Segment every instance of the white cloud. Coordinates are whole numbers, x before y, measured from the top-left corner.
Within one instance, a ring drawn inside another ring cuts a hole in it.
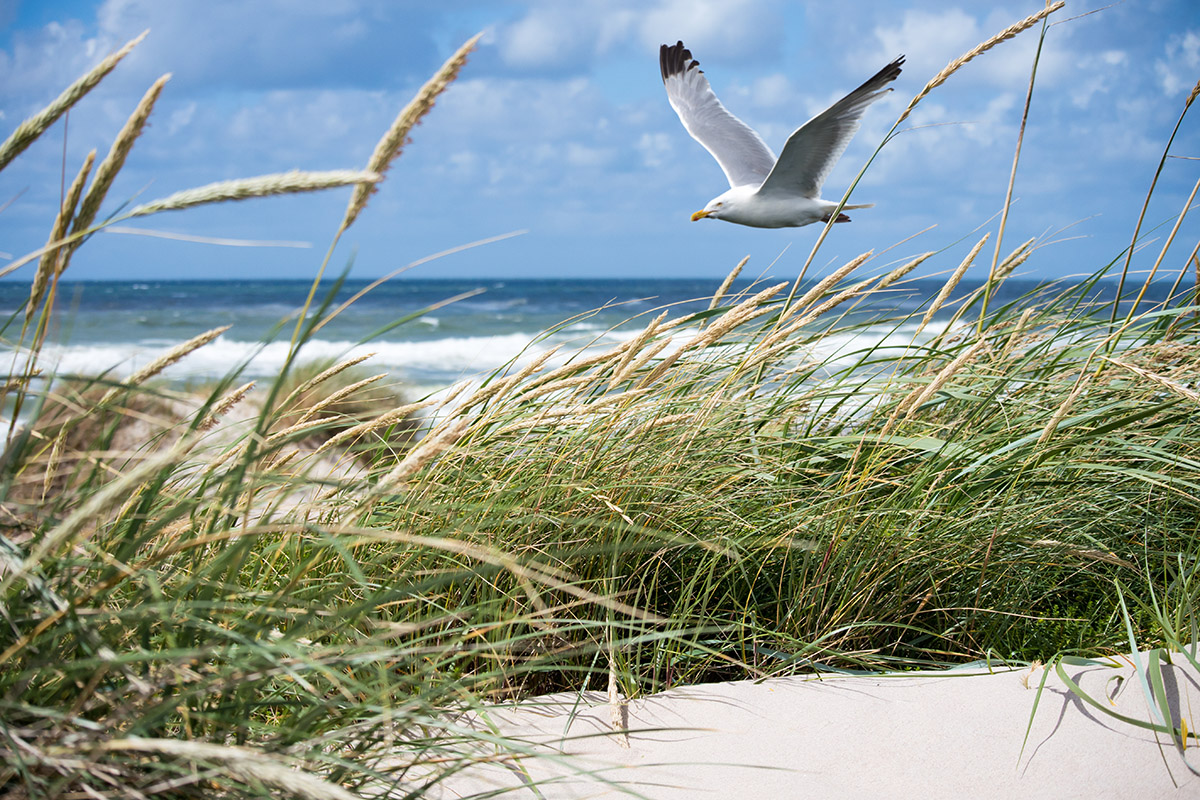
[[[657,168],[663,165],[667,157],[673,153],[674,147],[674,138],[663,132],[652,133],[643,131],[638,141],[637,148],[642,157],[642,164],[649,169]]]
[[[910,9],[903,12],[898,23],[881,23],[872,30],[877,45],[852,52],[849,64],[884,63],[902,52],[907,56],[905,72],[923,82],[932,78],[950,63],[1020,18],[1007,11],[993,10],[985,17],[978,17],[960,8],[938,10]],[[1027,85],[1037,49],[1038,30],[1036,26],[1012,39],[998,43],[963,66],[948,80],[956,82],[969,81],[1010,88]],[[1038,85],[1055,85],[1067,78],[1076,59],[1068,44],[1068,35],[1053,35],[1053,41],[1042,50],[1038,63]]]
[[[1096,94],[1108,94],[1120,77],[1127,73],[1129,58],[1124,50],[1108,50],[1097,54],[1084,56],[1078,62],[1079,70],[1082,74],[1067,88],[1072,104],[1077,108],[1087,108]]]
[[[858,53],[848,65],[884,63],[899,54],[906,54],[906,69],[910,74],[931,77],[943,68],[946,64],[981,40],[980,26],[975,18],[960,9],[954,8],[943,11],[932,12],[921,10],[909,10],[904,13],[898,26],[877,25],[872,32],[878,45],[863,53]]]
[[[750,95],[753,103],[758,106],[773,107],[781,106],[794,102],[795,98],[795,91],[789,78],[781,73],[774,73],[755,80],[750,89]]]
[[[566,149],[565,160],[568,166],[592,169],[604,167],[614,161],[615,153],[612,148],[590,146],[576,142],[568,142]]]
[[[498,36],[498,45],[503,61],[511,66],[522,68],[566,66],[582,49],[591,50],[582,26],[575,24],[577,17],[570,13],[570,6],[552,6],[532,13],[505,28]]]
[[[1172,36],[1166,44],[1164,57],[1156,61],[1155,70],[1164,94],[1172,96],[1191,90],[1194,85],[1200,65],[1200,31],[1190,30],[1183,34]]]
[[[782,40],[781,21],[775,3],[764,0],[661,0],[647,9],[639,25],[639,33],[644,44],[652,48],[681,38],[698,56],[705,52],[720,52],[722,59],[746,59],[758,61],[777,52]]]
[[[654,0],[648,3],[631,0],[580,0],[572,2],[534,2],[517,21],[495,28],[492,38],[505,65],[520,70],[567,69],[586,72],[597,57],[632,44],[642,52],[657,50],[658,45],[682,39],[699,54],[720,53],[722,59],[761,60],[777,52],[782,38],[776,0]]]
[[[173,110],[168,118],[167,127],[168,134],[173,136],[188,126],[195,115],[197,108],[197,103],[193,101],[186,103],[183,107]]]

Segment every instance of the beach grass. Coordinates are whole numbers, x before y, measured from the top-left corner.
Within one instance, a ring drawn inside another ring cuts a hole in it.
[[[1130,643],[1178,649],[1194,632],[1196,535],[1200,517],[1200,394],[1192,382],[1200,363],[1196,289],[1181,279],[1161,304],[1100,302],[1099,281],[1128,275],[1110,264],[1086,279],[1050,283],[1011,303],[989,306],[999,282],[1041,257],[1031,242],[997,253],[985,289],[966,295],[938,292],[909,314],[881,310],[910,280],[866,253],[818,284],[763,284],[719,297],[702,313],[663,308],[639,317],[644,329],[615,346],[519,358],[475,384],[429,398],[374,397],[350,411],[338,403],[378,385],[369,363],[305,366],[304,345],[333,312],[337,286],[315,281],[282,372],[270,385],[247,387],[240,367],[186,401],[154,381],[156,371],[212,341],[198,336],[130,378],[43,375],[38,357],[68,255],[96,226],[63,210],[32,286],[37,297],[4,330],[16,355],[4,388],[11,424],[0,472],[0,788],[27,797],[413,797],[481,757],[518,765],[523,746],[468,723],[487,703],[552,691],[609,688],[616,699],[686,683],[829,669],[894,670],[974,661],[1055,663],[1128,650]],[[956,285],[985,242],[964,261],[939,252],[915,257]],[[205,187],[184,200],[221,203],[245,195]],[[333,182],[372,184],[387,163]],[[355,217],[371,193],[355,192]]]

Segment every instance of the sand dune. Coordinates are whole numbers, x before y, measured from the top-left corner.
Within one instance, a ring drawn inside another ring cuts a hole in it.
[[[1200,766],[1200,749],[1181,752],[1171,739],[1109,717],[1081,701],[1051,670],[1022,755],[1022,749],[1041,673],[1027,669],[991,673],[962,670],[883,676],[799,677],[682,687],[628,703],[628,749],[611,732],[611,709],[602,693],[556,695],[489,710],[488,717],[504,734],[528,743],[529,757],[476,765],[445,780],[430,796],[449,798],[506,788],[505,798],[687,798],[850,798],[883,797],[959,798],[1200,797],[1200,777],[1190,771],[1183,757]],[[1065,668],[1087,693],[1122,714],[1148,721],[1147,703],[1130,664]],[[1182,717],[1191,731],[1200,715],[1200,676],[1180,657],[1162,671],[1176,726]]]

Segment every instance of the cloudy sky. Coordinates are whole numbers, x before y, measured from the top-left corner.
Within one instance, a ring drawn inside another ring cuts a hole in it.
[[[226,0],[0,0],[0,136],[42,107],[99,59],[148,27],[151,34],[106,81],[0,176],[0,252],[17,257],[44,244],[60,194],[64,136],[68,181],[90,148],[103,153],[147,86],[165,72],[173,76],[109,198],[108,211],[135,195],[145,200],[208,182],[285,170],[361,167],[397,112],[455,48],[476,32],[486,32],[473,60],[424,122],[334,259],[369,278],[431,253],[519,229],[523,235],[422,266],[420,276],[720,276],[746,254],[754,272],[793,276],[809,254],[820,228],[757,230],[688,216],[727,187],[715,162],[683,130],[663,95],[657,62],[659,44],[682,39],[699,59],[719,96],[778,152],[790,131],[902,52],[908,58],[894,93],[871,107],[855,140],[825,186],[825,197],[837,199],[915,93],[950,60],[1043,5],[1040,1],[852,0],[839,4],[769,0],[268,0],[249,3]],[[1200,72],[1200,4],[1193,0],[1070,1],[1047,32],[1005,244],[1036,236],[1044,243],[1025,268],[1031,274],[1090,273],[1117,257],[1128,242],[1164,145]],[[970,63],[924,100],[867,172],[853,200],[878,204],[833,231],[815,261],[818,268],[898,245],[879,262],[948,247],[937,268],[951,268],[1002,208],[1038,34],[1036,27]],[[99,234],[75,257],[72,278],[312,277],[344,210],[349,190],[148,217],[140,227],[192,236],[312,243],[311,249],[219,246],[120,234]],[[1158,242],[1138,256],[1151,262],[1200,175],[1199,102],[1175,139],[1146,220]],[[1166,264],[1178,269],[1200,236],[1200,224],[1187,220]]]

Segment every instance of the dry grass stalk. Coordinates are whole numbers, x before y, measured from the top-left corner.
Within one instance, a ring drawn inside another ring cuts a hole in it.
[[[1036,312],[1036,308],[1029,308],[1024,310],[1014,327],[1001,351],[1000,360],[1007,360],[1025,337],[1028,322]]]
[[[619,379],[628,365],[642,349],[655,332],[667,315],[668,311],[664,311],[655,318],[633,339],[626,343],[624,352],[613,371],[613,376],[608,386],[610,391],[619,383]]]
[[[326,408],[340,401],[361,389],[386,377],[388,373],[379,373],[348,385],[332,393],[306,410],[298,423],[307,423]]]
[[[93,69],[73,83],[42,111],[22,122],[0,146],[0,171],[9,164],[60,117],[100,82],[150,32],[147,30],[104,59]]]
[[[313,456],[319,455],[346,442],[352,441],[372,431],[402,423],[417,411],[437,405],[442,401],[435,400],[426,400],[404,405],[385,413],[374,419],[366,421],[338,433],[324,442],[314,451]]]
[[[37,540],[26,558],[18,564],[11,565],[13,570],[0,577],[0,592],[6,591],[15,582],[36,569],[44,559],[100,520],[109,518],[105,511],[138,491],[144,482],[149,480],[187,453],[196,442],[193,436],[182,436],[168,448],[148,454],[141,463],[125,473],[116,475],[113,480],[103,483],[100,488],[62,521]],[[5,662],[28,644],[28,636],[9,647],[0,657],[0,662]]]
[[[1189,107],[1200,93],[1200,79],[1198,81],[1190,93],[1185,103],[1185,109]]]
[[[689,421],[695,418],[695,412],[687,412],[666,416],[651,420],[639,426],[632,432],[631,436],[635,438],[640,436],[656,428],[680,422]]]
[[[1139,568],[1132,563],[1119,557],[1114,553],[1092,548],[1081,548],[1061,541],[1050,539],[1040,539],[1027,542],[1030,546],[1056,548],[1081,558],[1108,563],[1134,570]]]
[[[104,741],[100,745],[100,750],[108,752],[134,752],[159,755],[190,761],[198,765],[217,764],[240,780],[252,785],[265,784],[288,796],[309,800],[355,800],[359,797],[339,785],[324,780],[302,770],[293,769],[288,763],[244,747],[187,740],[142,738],[128,738]]]
[[[1186,217],[1193,207],[1193,203],[1200,188],[1200,180],[1197,180],[1189,196],[1185,201],[1171,231],[1164,242],[1159,255],[1146,276],[1142,287],[1135,298],[1129,314],[1133,315],[1142,302]],[[1188,262],[1184,261],[1185,269]],[[1200,243],[1196,246],[1200,249]]]
[[[568,378],[564,378],[549,384],[543,384],[527,394],[522,394],[519,399],[524,402],[549,394],[570,389],[580,389],[586,387],[595,387],[597,375],[585,374]]]
[[[880,290],[888,288],[892,284],[909,273],[922,263],[937,253],[931,251],[920,255],[909,262],[889,272],[879,283],[876,289]]]
[[[990,236],[990,232],[984,235],[955,270],[943,286],[923,316],[917,330],[914,334],[914,338],[920,334],[942,307],[978,254]]]
[[[450,388],[440,400],[428,400],[421,404],[421,407],[425,407],[429,404],[437,409],[442,409],[451,406],[464,391],[468,388],[469,384],[463,381]],[[549,351],[552,353],[557,351],[557,347]]]
[[[748,359],[742,367],[755,366],[772,358],[783,343],[794,334],[849,298],[862,294],[864,290],[878,279],[871,278],[852,285],[824,302],[801,317],[793,319],[764,338],[756,345],[753,357]],[[798,304],[794,309],[801,310]],[[875,291],[877,287],[870,291]]]
[[[762,304],[769,300],[789,284],[786,282],[769,287],[728,310],[708,328],[702,331],[665,358],[644,378],[638,383],[638,388],[644,388],[652,384],[665,374],[683,354],[690,350],[701,350],[711,345],[733,329],[750,320],[769,312],[770,308],[761,308]]]
[[[441,454],[455,445],[467,431],[471,420],[463,415],[443,425],[440,431],[436,430],[414,447],[408,454],[378,485],[378,492],[391,491],[403,485],[407,478],[421,469]]]
[[[527,392],[537,387],[583,371],[595,366],[618,358],[630,342],[625,342],[603,352],[577,361],[572,361],[541,376],[531,382]]]
[[[548,360],[558,353],[562,345],[556,345],[534,359],[512,377],[512,381],[509,388],[518,386],[543,367]]]
[[[1165,388],[1176,395],[1193,402],[1200,402],[1200,393],[1164,376],[1116,359],[1101,357],[1106,361],[1144,378]]]
[[[454,81],[481,37],[482,33],[469,39],[421,89],[413,99],[401,110],[389,129],[377,144],[367,164],[368,171],[384,175],[408,141],[408,134],[434,106],[436,98]],[[366,205],[375,188],[361,183],[354,191],[339,230],[345,230],[352,224]]]
[[[709,310],[715,309],[734,281],[739,275],[751,256],[747,255],[735,266],[725,278],[714,294],[708,307]]]
[[[265,440],[264,447],[269,449],[285,441],[290,437],[298,433],[305,432],[311,432],[315,425],[315,423],[307,419],[290,426],[282,430],[270,434]]]
[[[1040,11],[1006,28],[952,61],[932,79],[924,87],[912,100],[897,120],[897,126],[905,120],[925,96],[942,84],[955,72],[967,63],[997,45],[1020,34],[1046,17],[1062,8],[1065,4],[1064,0],[1048,5]]]
[[[1028,672],[1022,673],[1021,678],[1022,685],[1027,689],[1034,689],[1041,682],[1039,677],[1044,671],[1044,664],[1039,660],[1036,659],[1030,663]]]
[[[197,431],[206,431],[215,427],[221,417],[241,401],[254,386],[256,382],[252,381],[232,390],[219,400],[197,427]]]
[[[159,78],[147,91],[119,133],[105,158],[98,167],[94,178],[83,199],[72,227],[72,234],[82,233],[90,228],[112,183],[122,167],[137,138],[141,135],[147,120],[170,74]],[[69,260],[71,254],[78,245],[76,240],[64,254],[64,260]]]
[[[635,374],[640,370],[651,360],[672,343],[672,339],[663,339],[648,348],[640,357],[626,365],[620,372],[615,374],[610,387],[618,386],[630,376]]]
[[[647,394],[647,390],[640,389],[611,395],[597,399],[593,398],[568,406],[544,406],[534,414],[506,419],[504,425],[504,431],[510,431],[536,428],[551,420],[569,420],[576,425],[586,425],[602,418],[610,424],[620,421],[618,415],[623,414],[626,408],[615,408],[619,405],[627,406],[631,399],[638,398]]]
[[[265,456],[260,463],[260,469],[278,471],[289,465],[299,456],[301,451],[298,449],[292,449],[288,450],[278,450]]]
[[[71,185],[56,218],[47,245],[53,245],[63,239],[74,215],[84,185],[94,163],[96,151],[92,150],[85,159],[84,163]],[[32,286],[26,312],[27,317],[32,316],[43,296],[52,273],[58,278],[63,271],[55,266],[61,264],[65,269],[65,263],[57,247],[43,252]]]
[[[103,406],[125,388],[136,386],[157,375],[194,351],[206,345],[228,330],[232,326],[226,325],[210,330],[191,339],[173,348],[165,354],[134,373],[125,381],[123,386],[113,387],[102,398],[97,405]]]
[[[44,470],[42,499],[49,495],[52,489],[55,477],[58,473],[67,438],[67,431],[63,430],[53,441]]]
[[[195,206],[269,196],[317,191],[351,185],[371,185],[380,180],[382,176],[371,171],[337,170],[314,172],[294,170],[289,172],[218,182],[192,189],[180,191],[167,197],[137,206],[126,217],[138,217],[166,211],[186,209]]]
[[[1032,247],[1036,240],[1032,238],[1022,244],[1007,257],[997,268],[993,276],[993,281],[998,282],[1003,280],[1009,276],[1015,269],[1025,262],[1032,253]]]
[[[1038,439],[1038,445],[1044,444],[1052,438],[1058,427],[1068,414],[1079,396],[1087,386],[1090,379],[1089,364],[1085,364],[1081,369],[1081,373],[1073,389],[1048,422]]]
[[[907,414],[909,418],[926,402],[930,399],[966,364],[988,345],[986,339],[981,339],[961,353],[945,367],[939,371],[932,381],[924,388],[913,391],[898,407],[898,412]]]
[[[846,300],[864,293],[867,288],[876,282],[877,278],[870,278],[854,284],[830,298],[806,314],[791,322],[788,326],[777,333],[791,333],[811,323]],[[875,286],[870,291],[876,291],[879,286]],[[773,340],[774,336],[768,338]]]
[[[761,306],[788,286],[789,282],[784,282],[763,290],[728,310],[688,343],[683,346],[680,350],[702,349],[717,341],[737,327],[770,310]]]
[[[346,370],[361,363],[377,354],[373,352],[350,358],[334,364],[303,383],[290,393],[279,406],[285,408],[306,392]]]
[[[687,325],[695,321],[699,314],[697,313],[690,313],[665,323],[658,328],[658,333],[664,333]]]
[[[873,255],[873,251],[868,251],[844,265],[820,281],[791,306],[786,316],[791,316],[801,311],[817,299],[821,297],[834,286],[855,270]],[[785,320],[781,317],[780,324]]]
[[[466,409],[483,403],[506,394],[543,366],[546,361],[559,350],[559,346],[555,346],[539,356],[517,373],[495,381],[488,385],[481,387],[463,402],[462,408]]]
[[[610,711],[610,725],[613,732],[618,746],[624,749],[630,749],[630,744],[628,734],[628,711],[627,702],[622,701],[618,685],[615,663],[610,653],[608,688],[608,699]]]

